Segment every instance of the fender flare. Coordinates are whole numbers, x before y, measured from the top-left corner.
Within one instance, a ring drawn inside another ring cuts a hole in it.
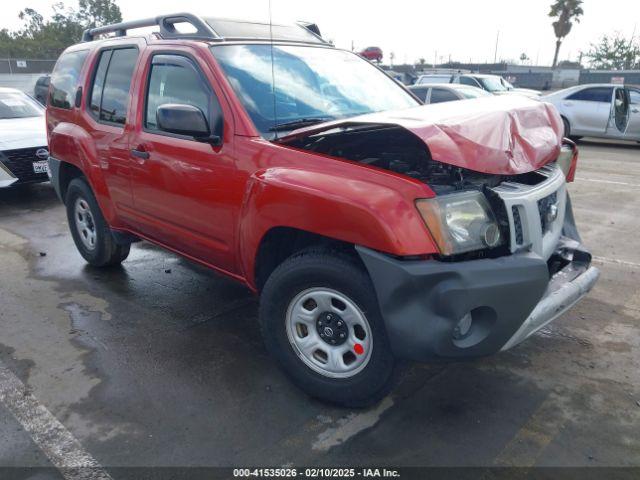
[[[107,223],[111,225],[116,222],[116,215],[107,186],[102,173],[99,160],[93,139],[87,131],[78,125],[67,122],[59,122],[49,134],[49,150],[52,157],[58,160],[75,166],[83,173],[94,193]]]

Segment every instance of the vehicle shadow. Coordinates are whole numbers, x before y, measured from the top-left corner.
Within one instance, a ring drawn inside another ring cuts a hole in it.
[[[60,203],[51,184],[49,182],[40,184],[31,184],[14,186],[0,189],[0,212],[6,208],[9,213],[12,209],[23,210],[39,210],[50,207],[52,203]]]
[[[607,148],[614,148],[623,149],[636,150],[640,149],[640,142],[621,140],[609,140],[598,138],[584,137],[576,142],[578,146],[591,146]]]

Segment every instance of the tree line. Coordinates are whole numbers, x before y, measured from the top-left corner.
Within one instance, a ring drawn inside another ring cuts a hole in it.
[[[64,49],[73,44],[79,42],[85,29],[123,21],[120,9],[114,0],[79,0],[77,8],[69,7],[62,3],[57,3],[52,6],[52,13],[48,18],[32,8],[26,8],[19,13],[19,17],[23,24],[22,28],[12,31],[5,28],[0,30],[0,58],[53,59],[57,58]]]

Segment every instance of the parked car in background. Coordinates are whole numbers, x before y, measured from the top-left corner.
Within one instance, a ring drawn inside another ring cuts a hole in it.
[[[34,87],[34,98],[42,104],[46,105],[49,88],[50,80],[50,75],[45,75],[38,78]]]
[[[533,98],[539,97],[542,93],[536,90],[517,88],[512,85],[501,76],[488,74],[458,74],[453,76],[452,83],[457,83],[477,87],[485,90],[495,95],[514,94],[518,94]]]
[[[484,97],[491,96],[491,94],[479,88],[460,84],[437,84],[429,85],[424,84],[420,85],[413,85],[407,88],[426,104],[442,103],[444,102]]]
[[[544,101],[551,103],[558,109],[564,124],[565,136],[576,139],[583,136],[640,141],[640,86],[612,84],[588,84],[571,87],[540,98]]]
[[[19,90],[8,88],[0,88],[0,188],[21,184],[43,182],[48,181],[47,168],[47,162],[48,156],[44,109],[41,105],[32,98]]]
[[[414,85],[434,84],[438,84],[451,83],[453,76],[452,74],[426,74],[419,76]]]
[[[226,275],[260,295],[259,322],[266,347],[291,379],[307,393],[333,403],[362,406],[381,400],[391,388],[396,360],[460,359],[487,355],[514,347],[569,308],[590,290],[599,276],[577,235],[567,188],[575,173],[578,153],[574,144],[562,141],[562,121],[553,106],[522,97],[486,98],[451,106],[426,107],[389,76],[352,52],[341,50],[297,25],[281,26],[271,35],[269,25],[177,14],[88,30],[81,44],[69,47],[59,58],[52,77],[47,113],[52,184],[66,207],[70,230],[78,250],[88,263],[97,267],[115,266],[127,258],[132,241],[146,239]],[[156,26],[159,31],[151,36],[126,36],[126,29]],[[197,32],[181,34],[174,24],[189,22]],[[248,354],[254,348],[247,344],[237,355]],[[117,37],[94,39],[104,33],[117,33]]]
[[[383,51],[378,47],[368,47],[359,53],[359,55],[368,60],[372,61],[381,62],[383,57]]]

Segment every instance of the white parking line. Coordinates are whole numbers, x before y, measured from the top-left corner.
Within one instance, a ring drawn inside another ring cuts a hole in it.
[[[30,435],[34,442],[67,480],[112,480],[112,478],[80,444],[66,428],[31,394],[27,388],[10,370],[0,363],[0,403],[10,411],[22,426]]]
[[[640,267],[640,263],[636,263],[622,260],[606,258],[607,257],[592,256],[593,260],[602,263],[607,263],[621,265],[630,267],[634,268],[638,268]]]
[[[369,428],[373,427],[379,420],[382,414],[391,407],[394,403],[391,397],[385,397],[378,406],[371,410],[366,411],[362,413],[353,413],[338,422],[338,425],[329,428],[321,433],[312,446],[312,450],[326,451],[335,446],[342,444],[354,436]]]
[[[640,188],[640,184],[629,183],[625,182],[614,181],[598,179],[593,179],[580,176],[576,177],[577,182],[578,181],[585,181],[597,183],[601,183],[619,185],[628,186],[633,187]]]

